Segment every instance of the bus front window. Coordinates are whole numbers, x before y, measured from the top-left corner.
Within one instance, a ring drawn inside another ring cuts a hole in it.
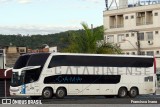
[[[13,72],[11,82],[11,86],[15,87],[18,86],[22,85],[24,82],[24,76],[25,76],[23,72],[19,77],[18,72]]]

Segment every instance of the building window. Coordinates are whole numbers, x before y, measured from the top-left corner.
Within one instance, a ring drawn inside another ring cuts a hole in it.
[[[159,54],[159,51],[156,51],[156,54]]]
[[[156,31],[155,30],[155,34],[158,34],[160,32]]]
[[[129,52],[125,53],[128,55],[129,55]]]
[[[145,55],[145,53],[146,52],[142,51],[141,50],[140,55]]]
[[[158,16],[158,15],[157,11],[155,14],[154,12],[154,16]]]
[[[119,34],[118,36],[118,40],[116,41],[120,42],[123,42],[124,40],[124,34]]]
[[[152,56],[154,55],[154,51],[147,51],[147,55]]]
[[[153,40],[153,32],[146,32],[147,36],[147,40]]]
[[[129,34],[126,34],[126,37],[129,37]]]
[[[21,53],[26,51],[24,49],[20,49],[19,52]]]
[[[132,52],[132,55],[135,55],[135,52]]]
[[[135,17],[132,15],[131,18],[132,19]]]
[[[125,19],[128,19],[128,16],[125,16]]]
[[[138,36],[140,41],[144,41],[144,33],[138,33]]]
[[[108,36],[107,37],[107,42],[109,43],[113,43],[114,41],[114,35],[110,35]]]
[[[131,33],[131,36],[134,37],[134,33]]]

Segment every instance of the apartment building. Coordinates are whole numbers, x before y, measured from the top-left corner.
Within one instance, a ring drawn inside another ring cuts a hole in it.
[[[104,20],[104,28],[105,32],[104,37],[106,42],[115,44],[122,49],[123,53],[125,54],[134,55],[138,54],[143,55],[153,55],[157,57],[157,69],[160,69],[160,62],[159,58],[160,54],[160,4],[155,4],[153,5],[146,5],[142,6],[128,7],[128,5],[124,5],[127,6],[122,8],[111,10],[105,10],[103,14]]]

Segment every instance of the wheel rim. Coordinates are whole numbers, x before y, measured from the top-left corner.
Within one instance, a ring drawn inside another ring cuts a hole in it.
[[[58,92],[58,96],[61,97],[63,97],[65,93],[63,90],[59,90]]]
[[[138,95],[137,94],[137,91],[134,89],[131,90],[131,95],[134,96]]]
[[[49,90],[45,90],[44,92],[44,96],[47,98],[49,98],[51,94]]]
[[[126,91],[124,90],[122,90],[121,93],[120,93],[122,97],[126,96]]]

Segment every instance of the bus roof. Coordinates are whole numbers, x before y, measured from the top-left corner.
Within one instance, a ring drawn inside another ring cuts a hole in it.
[[[106,56],[119,57],[133,57],[146,58],[154,58],[154,56],[138,55],[129,55],[115,54],[88,54],[84,53],[86,54],[80,53],[51,53],[52,56],[57,55],[72,55],[79,56],[77,55],[84,56]]]

